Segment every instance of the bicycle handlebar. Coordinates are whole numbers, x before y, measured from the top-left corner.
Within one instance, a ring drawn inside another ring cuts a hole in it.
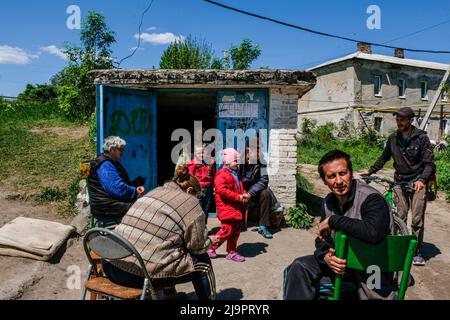
[[[363,180],[368,184],[372,182],[374,182],[380,184],[384,184],[382,183],[388,184],[389,188],[395,188],[393,187],[398,186],[411,190],[415,190],[413,182],[396,182],[392,180],[376,176],[372,176],[362,175],[361,178]]]

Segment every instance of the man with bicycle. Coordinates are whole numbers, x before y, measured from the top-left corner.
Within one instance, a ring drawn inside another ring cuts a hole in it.
[[[322,219],[317,228],[316,250],[313,255],[306,256],[295,259],[284,271],[283,300],[303,300],[322,299],[324,295],[320,287],[333,284],[336,274],[344,275],[345,282],[352,283],[355,287],[358,298],[363,299],[395,299],[395,286],[392,274],[382,272],[380,276],[380,287],[370,289],[367,285],[368,273],[352,270],[346,271],[346,260],[340,259],[336,256],[334,237],[335,231],[342,231],[348,235],[369,243],[375,244],[380,242],[392,231],[392,215],[387,202],[376,189],[353,177],[353,168],[350,155],[338,150],[333,150],[324,155],[320,160],[318,170],[321,178],[331,191],[324,199],[321,215]]]
[[[411,209],[412,215],[412,231],[418,240],[418,245],[416,255],[413,260],[413,265],[425,265],[425,261],[421,255],[424,233],[424,219],[427,201],[426,192],[426,185],[434,177],[436,170],[433,154],[433,149],[426,132],[419,129],[412,125],[415,116],[413,110],[407,106],[395,113],[398,130],[389,137],[385,148],[381,156],[370,169],[359,172],[363,175],[371,175],[382,169],[386,162],[393,158],[395,173],[394,177],[396,182],[400,184],[394,188],[394,194],[397,198],[398,214],[406,223],[409,209]],[[407,188],[408,184],[412,185],[412,188]]]

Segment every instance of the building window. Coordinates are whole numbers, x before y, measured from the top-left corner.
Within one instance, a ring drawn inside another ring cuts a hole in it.
[[[382,77],[380,76],[375,76],[374,83],[374,90],[375,96],[376,96],[380,97],[382,94]]]
[[[382,117],[375,117],[374,122],[374,128],[377,132],[381,132],[382,127],[383,119]]]
[[[421,99],[424,100],[428,100],[428,82],[426,81],[422,81],[421,84]]]
[[[399,97],[402,98],[406,98],[406,81],[404,79],[400,79],[398,83],[399,91]]]

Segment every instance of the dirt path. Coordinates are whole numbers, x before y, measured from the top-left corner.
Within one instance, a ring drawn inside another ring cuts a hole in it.
[[[239,250],[248,260],[243,264],[227,261],[223,257],[213,260],[218,294],[218,299],[281,299],[283,269],[297,257],[310,254],[314,251],[314,235],[311,231],[297,230],[290,228],[283,229],[274,235],[273,239],[267,240],[262,237],[251,227],[247,232],[242,233],[239,242]],[[450,299],[450,245],[447,232],[450,222],[450,205],[442,199],[430,203],[427,212],[425,239],[425,257],[428,261],[426,267],[413,267],[412,274],[416,283],[407,291],[407,299]],[[39,282],[25,290],[22,295],[21,299],[49,299],[54,300],[79,299],[81,295],[81,290],[76,288],[78,278],[80,284],[87,268],[87,261],[82,250],[81,241],[77,240],[64,254],[60,260],[53,264],[45,264],[41,271],[42,277]],[[322,183],[317,175],[315,166],[302,166],[301,172],[314,186],[316,195],[323,196],[329,192]],[[177,285],[177,291],[186,293],[188,299],[194,298],[193,288],[191,284]],[[30,267],[32,262],[26,261],[22,265],[18,261],[10,265],[11,270],[19,266],[24,273]],[[210,230],[219,227],[218,219],[210,219],[208,226]],[[218,254],[225,254],[224,249],[220,248]],[[382,174],[391,175],[390,171],[383,171]]]
[[[23,258],[0,256],[0,297],[15,298],[20,297],[22,290],[40,280],[42,275],[42,271],[46,264],[45,263]],[[4,190],[0,192],[0,227],[20,216],[59,222],[62,223],[69,223],[68,219],[61,217],[54,208],[53,210],[45,206],[33,205],[32,203],[19,200],[6,200],[12,195]],[[23,288],[17,288],[17,286],[23,286]]]

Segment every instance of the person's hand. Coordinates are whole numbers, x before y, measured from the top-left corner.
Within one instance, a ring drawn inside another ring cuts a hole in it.
[[[143,186],[139,186],[141,187],[137,187],[136,192],[137,190],[138,196],[142,196],[145,192],[145,187]]]
[[[249,200],[250,202],[251,197],[252,196],[248,193],[247,193],[243,195],[244,201],[248,202]]]
[[[244,204],[248,203],[248,197],[247,199],[246,194],[242,194],[244,195],[239,195],[240,202],[242,202]]]
[[[212,236],[209,237],[213,246],[216,246],[220,245],[220,237],[218,236],[214,236],[216,235]]]
[[[319,223],[317,227],[317,235],[321,241],[325,241],[324,237],[323,239],[323,234],[326,232],[330,231],[331,229],[329,225],[329,218],[326,218],[326,219]]]
[[[359,174],[363,176],[370,176],[370,171],[367,169],[359,171],[358,172]]]
[[[339,275],[343,275],[345,271],[346,265],[346,260],[337,258],[335,254],[335,250],[332,248],[330,248],[328,253],[325,255],[324,260],[325,262],[330,268],[333,272]]]
[[[417,191],[418,192],[424,189],[425,188],[425,184],[421,181],[420,180],[416,182],[415,183],[414,187],[415,191]]]

